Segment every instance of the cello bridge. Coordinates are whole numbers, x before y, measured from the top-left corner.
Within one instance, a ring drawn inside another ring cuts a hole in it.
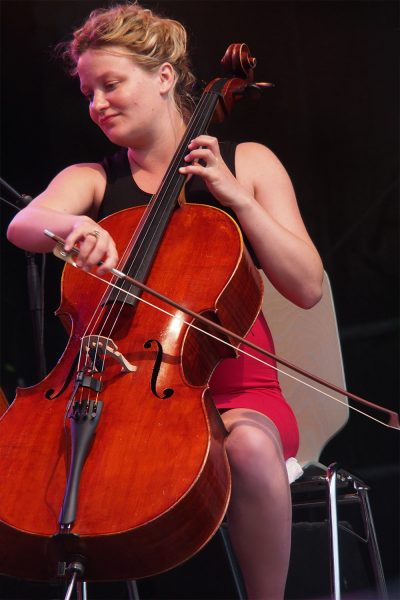
[[[96,364],[97,361],[105,356],[111,357],[121,365],[121,370],[127,372],[133,372],[137,370],[137,366],[132,364],[118,351],[118,347],[111,339],[104,336],[94,335],[84,336],[82,341],[85,349],[90,355],[96,370],[101,370]]]

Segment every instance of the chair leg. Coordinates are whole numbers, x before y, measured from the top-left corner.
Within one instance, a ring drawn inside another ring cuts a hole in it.
[[[360,499],[362,516],[366,534],[368,550],[373,570],[378,593],[381,600],[387,600],[388,596],[387,588],[379,549],[374,523],[368,495],[368,488],[360,485],[356,482],[353,483]]]
[[[245,588],[242,577],[231,543],[225,522],[219,527],[219,533],[221,537],[226,554],[228,559],[229,565],[236,589],[237,593],[238,600],[247,600],[247,596],[245,590]]]
[[[338,544],[338,529],[337,508],[336,485],[337,472],[336,469],[336,465],[335,463],[328,466],[326,478],[328,486],[329,528],[331,552],[330,564],[331,568],[331,597],[335,600],[340,600],[341,596],[340,581],[339,547]]]
[[[77,600],[87,600],[87,585],[86,581],[82,581],[78,580],[76,584],[77,598]]]

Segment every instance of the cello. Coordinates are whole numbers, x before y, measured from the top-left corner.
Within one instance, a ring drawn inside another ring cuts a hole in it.
[[[139,302],[131,296],[140,290],[128,282],[116,291],[112,273],[98,281],[67,265],[62,277],[62,299],[58,314],[70,330],[69,342],[58,364],[42,382],[30,388],[18,390],[16,399],[0,423],[0,567],[3,574],[42,581],[67,575],[69,564],[80,561],[86,581],[136,579],[158,573],[178,565],[203,547],[219,526],[229,501],[230,477],[224,446],[225,429],[207,390],[207,383],[218,361],[236,353],[181,321],[179,309],[173,315],[157,314],[144,302],[149,298],[144,291]],[[205,90],[160,187],[148,207],[133,207],[110,216],[100,223],[116,240],[121,262],[120,269],[202,315],[220,323],[235,334],[244,337],[260,311],[262,293],[260,277],[245,248],[237,224],[221,210],[185,203],[181,193],[186,178],[178,172],[189,141],[205,131],[217,107],[220,113],[228,112],[235,98],[244,95],[247,86],[254,86],[252,72],[255,62],[244,44],[231,44],[222,62],[234,76],[213,80]]]

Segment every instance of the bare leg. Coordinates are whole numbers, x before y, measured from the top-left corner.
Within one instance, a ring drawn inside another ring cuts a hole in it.
[[[291,497],[286,468],[279,434],[274,424],[265,416],[255,411],[247,409],[233,409],[222,414],[222,418],[229,433],[226,443],[226,447],[232,473],[232,494],[228,512],[228,525],[230,536],[245,582],[248,598],[252,600],[283,600],[290,553],[291,535]]]

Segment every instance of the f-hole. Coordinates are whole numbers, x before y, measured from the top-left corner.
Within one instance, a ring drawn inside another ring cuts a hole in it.
[[[172,388],[168,388],[164,389],[161,396],[157,391],[157,381],[161,366],[163,354],[162,344],[157,340],[151,339],[146,341],[144,345],[145,349],[150,349],[154,343],[157,347],[157,354],[153,368],[151,379],[151,389],[154,396],[160,399],[166,399],[170,397],[174,394],[174,390]]]

